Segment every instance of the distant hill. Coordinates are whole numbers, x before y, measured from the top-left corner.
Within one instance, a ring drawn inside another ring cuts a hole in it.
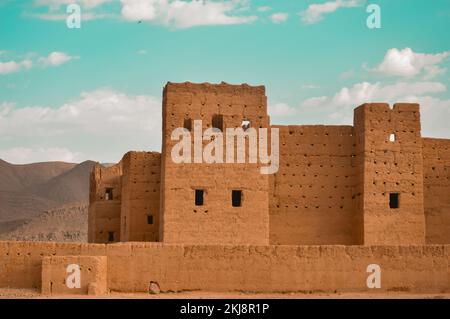
[[[63,207],[57,209],[44,212],[33,218],[20,224],[11,231],[0,233],[0,240],[43,241],[66,241],[87,242],[88,205],[77,205],[77,206]]]
[[[89,177],[95,162],[87,161],[79,164],[59,162],[50,162],[21,165],[16,165],[0,160],[0,236],[13,232],[16,238],[21,237],[17,235],[22,231],[24,238],[45,238],[49,240],[58,229],[67,230],[70,218],[78,220],[75,224],[86,229],[78,229],[79,234],[75,235],[76,231],[71,229],[65,239],[76,238],[84,238],[84,233],[87,229],[87,223],[81,222],[73,216],[80,213],[79,218],[84,219],[83,214],[87,214],[87,207],[89,195]],[[85,207],[81,210],[73,207]],[[54,238],[61,238],[60,234]],[[50,214],[52,218],[47,218]],[[48,228],[46,234],[46,224]],[[57,217],[59,213],[61,218]],[[72,207],[68,210],[67,207]]]
[[[47,198],[41,197],[31,193],[18,191],[13,192],[9,191],[0,191],[0,222],[21,219],[28,219],[38,214],[43,211],[60,206],[60,204]],[[1,179],[1,172],[0,177]]]
[[[57,176],[75,167],[78,164],[59,162],[49,162],[19,165],[14,165],[0,159],[0,191],[19,191],[27,187],[45,182],[52,178]]]
[[[78,203],[83,202],[88,202],[89,198],[89,177],[95,163],[92,161],[86,161],[55,177],[54,177],[43,183],[34,185],[25,189],[25,191],[56,202],[62,204]]]

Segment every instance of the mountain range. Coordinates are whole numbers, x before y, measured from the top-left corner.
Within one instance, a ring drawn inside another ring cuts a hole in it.
[[[87,207],[89,196],[89,175],[96,162],[86,161],[80,164],[60,162],[48,162],[19,165],[12,164],[0,159],[0,239],[58,240],[73,241],[86,241],[87,225]]]

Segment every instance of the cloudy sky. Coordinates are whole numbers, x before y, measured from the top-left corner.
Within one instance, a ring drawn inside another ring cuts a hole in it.
[[[0,158],[13,163],[59,160],[77,162],[89,159],[104,162],[117,162],[127,150],[160,150],[161,108],[162,88],[167,81],[218,82],[261,84],[266,85],[272,124],[352,124],[352,109],[363,102],[383,102],[412,101],[421,103],[423,136],[450,138],[450,0],[375,0],[381,10],[381,29],[369,29],[366,23],[368,2],[363,0],[233,0],[226,1],[188,0],[36,0],[26,1],[0,0]],[[67,5],[76,2],[81,6],[81,29],[69,29],[66,24]]]

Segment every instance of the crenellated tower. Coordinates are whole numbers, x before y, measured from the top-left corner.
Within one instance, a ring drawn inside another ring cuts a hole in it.
[[[358,234],[358,243],[368,245],[380,245],[425,244],[425,222],[423,196],[423,161],[419,104],[396,103],[391,110],[388,104],[380,103],[371,103],[362,105],[355,109],[354,114],[356,169],[355,215]]]

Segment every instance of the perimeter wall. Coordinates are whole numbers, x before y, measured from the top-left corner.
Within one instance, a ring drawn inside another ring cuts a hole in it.
[[[163,292],[190,290],[214,291],[285,292],[378,292],[396,291],[411,292],[429,292],[433,293],[450,292],[450,245],[404,246],[290,246],[286,245],[274,246],[232,245],[184,245],[153,243],[125,243],[107,244],[0,242],[0,287],[25,288],[41,288],[42,259],[46,256],[107,256],[107,276],[108,290],[124,292],[148,292],[149,282],[157,282]],[[381,268],[381,289],[368,289],[366,283],[368,275],[366,269],[369,264],[378,264]]]

